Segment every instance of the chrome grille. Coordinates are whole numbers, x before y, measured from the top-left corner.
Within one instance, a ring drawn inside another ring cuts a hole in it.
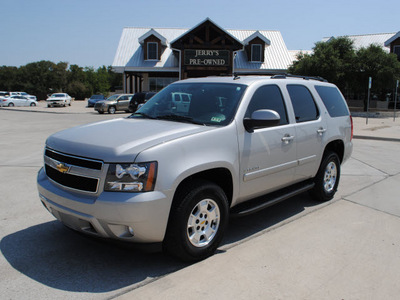
[[[65,187],[77,190],[92,193],[97,193],[104,162],[66,154],[47,148],[45,150],[44,158],[46,175],[53,181]]]

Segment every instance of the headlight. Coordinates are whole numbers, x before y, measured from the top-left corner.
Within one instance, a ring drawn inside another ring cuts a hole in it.
[[[104,189],[106,191],[136,192],[144,192],[153,191],[156,179],[157,171],[157,162],[148,162],[150,163],[127,164],[110,164],[109,166]]]

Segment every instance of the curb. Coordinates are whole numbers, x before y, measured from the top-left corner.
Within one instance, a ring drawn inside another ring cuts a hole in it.
[[[0,110],[7,110],[21,112],[26,112],[41,113],[58,114],[85,114],[88,112],[69,112],[53,111],[35,110],[29,110],[14,108],[16,107],[10,108],[4,107],[0,107]]]
[[[368,136],[354,135],[353,138],[354,139],[372,140],[386,141],[391,142],[400,142],[400,139],[398,138],[379,137],[375,136]]]

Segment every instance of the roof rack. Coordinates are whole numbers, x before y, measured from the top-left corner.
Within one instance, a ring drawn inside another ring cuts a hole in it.
[[[317,76],[311,76],[295,75],[286,73],[284,74],[277,74],[270,77],[273,79],[285,79],[289,77],[290,78],[301,78],[305,80],[315,80],[323,82],[328,82],[327,80],[321,77]]]
[[[231,75],[233,75],[233,79],[235,80],[240,78],[240,76],[270,76],[271,79],[277,79],[296,78],[300,78],[306,80],[315,80],[323,82],[328,82],[327,80],[319,76],[313,76],[295,75],[287,73],[262,73],[264,74],[248,73],[243,72],[237,73],[235,72]]]

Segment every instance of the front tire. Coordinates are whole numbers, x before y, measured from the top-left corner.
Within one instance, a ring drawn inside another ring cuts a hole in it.
[[[37,105],[33,102],[29,105],[32,107],[36,106]]]
[[[110,106],[108,109],[108,113],[111,114],[115,114],[116,110],[117,109],[113,106]]]
[[[178,191],[175,197],[170,216],[166,235],[163,246],[165,251],[171,255],[185,261],[196,261],[204,259],[210,256],[215,252],[221,241],[228,222],[229,206],[227,198],[223,190],[218,185],[207,181],[199,180],[188,184]]]
[[[325,154],[325,155],[321,163],[320,167],[316,176],[314,179],[315,187],[310,191],[313,198],[319,201],[327,201],[332,199],[336,193],[340,178],[340,161],[338,155],[334,152],[329,152]]]

